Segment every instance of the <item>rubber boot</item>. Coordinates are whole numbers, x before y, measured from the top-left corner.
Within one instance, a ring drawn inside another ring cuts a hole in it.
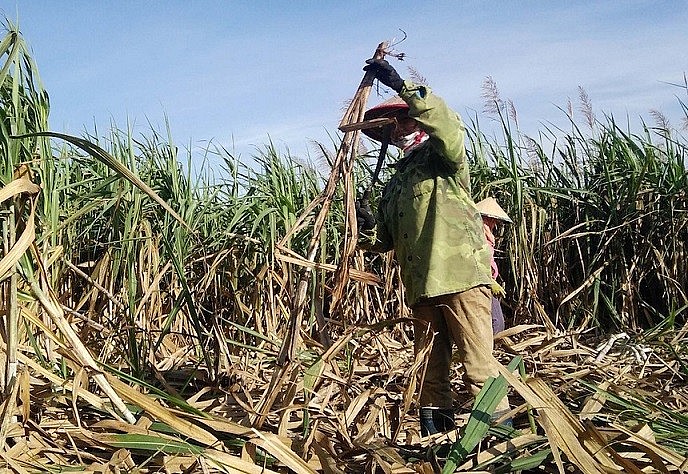
[[[437,409],[434,414],[435,427],[441,432],[445,432],[450,431],[456,428],[454,420],[454,411],[450,408],[445,409]]]
[[[435,425],[433,415],[437,408],[421,407],[419,416],[420,420],[421,436],[425,437],[439,432]]]
[[[420,407],[420,418],[421,434],[423,437],[442,432],[450,431],[456,427],[454,420],[454,411],[450,408]]]

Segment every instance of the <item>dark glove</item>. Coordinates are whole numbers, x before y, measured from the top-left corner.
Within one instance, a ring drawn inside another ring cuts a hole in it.
[[[355,202],[355,209],[356,213],[357,223],[359,230],[368,231],[372,230],[375,227],[376,223],[375,217],[374,217],[368,201],[361,199],[357,199]]]
[[[367,65],[362,69],[366,71],[373,71],[378,80],[398,93],[401,91],[403,84],[403,80],[392,66],[384,59],[370,59],[366,61]]]

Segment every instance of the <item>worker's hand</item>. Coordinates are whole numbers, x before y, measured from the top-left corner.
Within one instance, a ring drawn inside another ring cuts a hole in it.
[[[498,283],[497,282],[493,280],[492,284],[491,285],[491,289],[492,295],[498,298],[503,298],[506,296],[504,288]]]
[[[372,230],[375,227],[376,223],[375,217],[374,217],[368,201],[361,199],[357,199],[355,202],[355,209],[356,213],[357,223],[359,230],[368,231]]]
[[[403,84],[403,80],[392,66],[384,59],[370,59],[366,61],[367,65],[362,69],[366,71],[373,71],[378,80],[398,93],[401,91]]]

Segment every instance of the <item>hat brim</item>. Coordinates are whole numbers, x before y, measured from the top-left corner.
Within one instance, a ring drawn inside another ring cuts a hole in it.
[[[488,197],[475,204],[482,216],[504,221],[510,223],[514,223],[505,211],[504,211],[494,198]]]
[[[513,223],[513,221],[505,214],[492,214],[485,212],[481,212],[481,216],[491,218],[509,223]]]
[[[397,116],[408,113],[409,107],[402,99],[396,96],[368,110],[364,115],[364,121],[380,118],[388,118]],[[362,129],[363,133],[372,139],[381,142],[383,138],[383,126]]]

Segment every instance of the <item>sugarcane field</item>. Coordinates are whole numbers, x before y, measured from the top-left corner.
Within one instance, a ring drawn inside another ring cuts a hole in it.
[[[222,164],[222,173],[189,172],[190,155],[165,132],[152,129],[141,137],[117,126],[99,135],[65,133],[50,122],[49,84],[44,87],[27,37],[6,19],[0,40],[0,123],[2,248],[0,253],[1,337],[0,471],[11,473],[455,473],[687,473],[688,461],[688,81],[672,87],[684,116],[677,128],[657,118],[634,128],[610,115],[594,115],[585,91],[560,111],[570,119],[568,129],[528,136],[520,132],[514,105],[501,97],[491,77],[483,85],[483,97],[499,133],[484,133],[478,120],[464,114],[465,140],[458,142],[460,178],[440,176],[432,189],[413,182],[413,199],[432,194],[429,206],[453,190],[482,236],[484,216],[492,216],[491,259],[481,257],[478,284],[427,290],[415,284],[438,264],[441,281],[466,274],[470,265],[448,260],[452,242],[423,262],[399,243],[410,231],[389,215],[403,208],[390,195],[410,157],[426,152],[454,116],[437,118],[445,105],[418,74],[409,73],[403,60],[404,45],[377,38],[347,79],[352,91],[338,123],[331,123],[332,143],[318,143],[318,164],[283,151],[270,142],[257,148],[251,163],[210,141],[206,153]],[[501,322],[487,333],[474,330],[470,317],[459,330],[468,348],[452,351],[453,322],[440,331],[422,317],[427,300],[481,288],[481,302],[498,306]],[[416,230],[429,249],[447,226],[468,226],[450,210],[428,207]],[[445,340],[445,387],[432,399],[438,347]],[[406,118],[414,128],[414,143],[400,146],[394,135]],[[373,243],[392,242],[379,252],[361,242],[370,235]],[[474,250],[460,251],[480,256],[489,247],[482,239]],[[445,426],[436,415],[451,417]]]

